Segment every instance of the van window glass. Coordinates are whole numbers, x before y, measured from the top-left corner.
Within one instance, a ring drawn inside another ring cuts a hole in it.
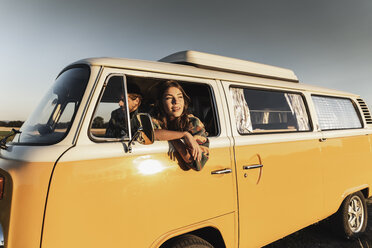
[[[209,137],[217,136],[219,134],[217,118],[215,106],[213,102],[214,101],[212,92],[211,87],[205,84],[201,84],[184,82],[180,82],[181,86],[182,86],[186,93],[190,98],[191,102],[189,108],[189,112],[200,119],[204,126],[207,132]]]
[[[240,134],[256,133],[275,132],[310,131],[310,125],[307,111],[302,97],[300,94],[275,91],[230,87],[230,93],[233,100],[235,117],[237,125],[237,129]]]
[[[129,139],[130,135],[128,127],[128,118],[127,103],[125,95],[124,87],[124,83],[123,76],[111,76],[107,82],[104,87],[102,96],[94,114],[92,122],[90,131],[92,136],[96,138],[102,138],[125,139]]]
[[[60,74],[53,85],[48,91],[32,114],[23,125],[20,130],[22,133],[16,136],[13,140],[14,144],[22,143],[23,144],[52,144],[61,141],[67,134],[71,126],[84,93],[89,79],[90,71],[88,67],[70,68],[69,69]]]
[[[188,111],[195,116],[199,118],[204,125],[209,137],[217,136],[219,133],[219,129],[216,109],[214,103],[214,97],[212,88],[208,84],[191,82],[177,80],[191,100]],[[149,113],[151,116],[156,117],[158,112],[156,105],[158,93],[157,91],[159,83],[160,84],[170,79],[143,77],[138,77],[126,75],[126,80],[127,84],[136,84],[139,86],[143,96],[142,102],[139,108],[139,112],[145,113]]]
[[[342,129],[361,128],[362,126],[361,121],[351,100],[344,98],[340,98],[321,96],[312,96],[312,97],[318,118],[319,125],[321,130],[333,130]]]

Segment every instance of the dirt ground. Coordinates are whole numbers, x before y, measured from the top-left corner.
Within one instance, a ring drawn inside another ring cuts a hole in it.
[[[0,131],[5,131],[10,132],[13,128],[17,130],[19,130],[19,127],[4,127],[0,126]]]
[[[264,247],[265,248],[372,248],[372,199],[367,200],[368,210],[368,224],[366,232],[362,237],[357,240],[352,241],[340,238],[330,231],[328,226],[322,223],[313,225],[297,232],[291,235]]]

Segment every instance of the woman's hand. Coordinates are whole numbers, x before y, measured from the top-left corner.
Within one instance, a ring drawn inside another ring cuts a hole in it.
[[[177,145],[177,142],[175,142],[177,151],[178,151],[185,161],[189,163],[191,158],[195,160],[200,162],[202,157],[202,152],[200,147],[193,136],[188,132],[173,131],[169,130],[161,129],[156,129],[155,132],[155,140],[162,140],[175,141],[180,139],[184,139],[185,143],[181,146],[182,145]]]
[[[183,137],[188,149],[194,160],[195,160],[200,162],[202,157],[202,151],[199,145],[196,141],[194,137],[188,132],[185,132],[184,137]]]

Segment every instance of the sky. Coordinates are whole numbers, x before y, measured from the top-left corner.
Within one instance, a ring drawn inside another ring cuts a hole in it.
[[[247,60],[292,69],[302,83],[310,84],[360,94],[372,109],[372,10],[372,0],[255,0],[225,1],[217,0],[158,0],[154,1],[130,0],[107,0],[103,1],[91,0],[0,0],[0,120],[26,120],[55,79],[59,72],[67,65],[79,59],[91,57],[117,57],[150,60],[157,60],[177,51],[194,50]]]

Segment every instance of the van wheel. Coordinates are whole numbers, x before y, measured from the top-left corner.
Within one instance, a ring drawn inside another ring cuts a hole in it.
[[[186,234],[171,240],[167,242],[164,247],[162,246],[160,247],[165,248],[213,248],[213,247],[210,243],[203,239],[197,236],[189,234]]]
[[[353,239],[357,238],[364,233],[367,225],[368,215],[367,211],[367,207],[365,199],[361,192],[356,192],[346,197],[339,210],[335,217],[338,225],[337,225],[340,229],[340,233],[348,239]]]

